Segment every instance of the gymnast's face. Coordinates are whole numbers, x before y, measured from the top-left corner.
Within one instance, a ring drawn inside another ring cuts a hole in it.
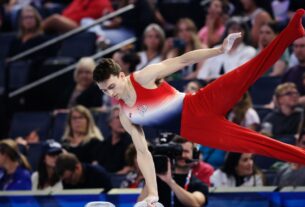
[[[121,99],[126,87],[126,83],[125,79],[126,77],[124,73],[122,72],[120,72],[118,76],[112,75],[111,74],[110,78],[102,82],[100,82],[99,81],[98,86],[102,92],[109,96],[118,100]]]

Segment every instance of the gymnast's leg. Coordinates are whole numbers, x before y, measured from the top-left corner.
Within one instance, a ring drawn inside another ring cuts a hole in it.
[[[278,60],[289,45],[295,40],[305,35],[304,29],[301,23],[301,19],[305,11],[303,9],[299,9],[294,16],[287,27],[264,49],[255,57],[249,61],[228,73],[219,78],[201,90],[198,94],[201,104],[205,111],[211,112],[216,114],[225,115],[235,104],[240,98],[258,78],[259,78]]]

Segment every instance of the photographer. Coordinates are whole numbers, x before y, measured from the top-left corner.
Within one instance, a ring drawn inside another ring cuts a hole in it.
[[[182,146],[182,155],[172,159],[177,162],[173,164],[173,171],[172,169],[172,165],[169,158],[168,159],[167,171],[164,173],[159,173],[157,169],[157,173],[158,177],[157,179],[159,196],[159,202],[168,207],[170,206],[175,207],[190,206],[194,207],[198,206],[202,206],[207,203],[208,187],[202,182],[192,174],[192,165],[187,162],[193,159],[193,154],[194,144],[179,136],[176,136],[173,140],[173,142]],[[145,197],[146,189],[144,188],[139,199],[140,200]],[[156,164],[156,168],[158,169],[158,164]]]

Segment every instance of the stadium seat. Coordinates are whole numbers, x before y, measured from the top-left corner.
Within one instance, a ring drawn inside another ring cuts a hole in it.
[[[88,32],[84,32],[69,38],[63,41],[61,46],[58,52],[58,57],[70,57],[76,59],[78,59],[85,56],[90,56],[94,54],[96,49],[96,36],[94,33]]]
[[[92,114],[97,126],[98,126],[102,133],[105,139],[108,139],[106,138],[110,137],[111,133],[110,129],[108,125],[108,121],[107,121],[109,114],[105,112],[93,111],[91,111]]]
[[[63,136],[64,131],[68,115],[68,113],[62,112],[61,113],[57,113],[53,118],[53,120],[51,128],[51,133],[50,138],[54,139],[56,141],[61,142],[61,139]]]
[[[8,68],[9,72],[9,85],[10,89],[16,89],[21,87],[25,85],[29,82],[29,78],[31,66],[31,61],[17,61],[9,64]]]
[[[36,130],[37,130],[39,137],[40,135],[40,140],[44,140],[48,136],[48,132],[50,125],[51,118],[49,112],[44,111],[42,112],[20,112],[14,113],[13,117],[12,118],[10,127],[9,136],[13,138],[20,136],[23,137],[27,136],[31,131]]]
[[[37,170],[40,160],[41,157],[43,153],[43,145],[40,143],[36,143],[34,144],[30,144],[28,145],[27,158],[30,164],[31,164],[32,170],[33,172]]]
[[[3,59],[7,58],[11,43],[12,40],[16,37],[16,33],[0,33],[0,43],[1,47],[0,54],[0,60],[5,60]]]
[[[251,86],[250,91],[249,91],[252,98],[253,104],[258,105],[268,104],[272,99],[272,98],[274,91],[278,84],[280,84],[281,78],[279,77],[263,77],[259,79]]]

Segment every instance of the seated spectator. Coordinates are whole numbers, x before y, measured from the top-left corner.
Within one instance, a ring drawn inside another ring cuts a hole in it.
[[[288,10],[289,8],[290,0],[272,0],[271,7],[272,5],[272,12],[277,25],[283,28],[288,24],[289,20]]]
[[[96,155],[98,163],[104,167],[108,171],[113,173],[124,174],[126,173],[125,167],[127,166],[125,160],[125,155],[127,148],[131,142],[131,139],[126,132],[121,123],[119,115],[120,111],[118,106],[116,106],[111,109],[110,115],[108,119],[108,123],[111,131],[111,136],[102,142],[96,149]]]
[[[50,190],[54,191],[63,189],[62,183],[60,180],[59,176],[56,174],[55,169],[55,165],[57,158],[63,151],[61,145],[53,140],[48,140],[44,143],[43,148],[43,153],[40,159],[40,160],[37,171],[33,173],[31,178],[32,182],[32,190]]]
[[[30,170],[31,168],[29,163],[25,157],[19,152],[18,146],[16,142],[10,139],[5,139],[0,141],[0,190],[6,191],[17,190],[31,190],[32,185],[31,184],[31,175]]]
[[[78,105],[71,108],[68,115],[64,133],[63,138],[63,146],[67,151],[72,153],[76,155],[81,162],[91,163],[97,160],[97,157],[95,153],[95,149],[100,143],[104,139],[99,129],[96,125],[94,120],[89,110],[83,106]]]
[[[267,114],[262,123],[263,126],[266,123],[270,123],[272,130],[271,136],[276,137],[280,135],[292,135],[297,134],[299,127],[300,127],[302,114],[300,110],[297,107],[299,96],[295,83],[287,83],[289,82],[278,85],[276,89],[275,88],[274,99],[276,108],[271,112]]]
[[[254,155],[247,153],[234,153],[230,152],[226,158],[224,165],[220,169],[216,170],[212,176],[211,175],[211,180],[212,186],[219,187],[229,187],[250,186],[263,186],[264,182],[262,173],[255,167],[254,162],[252,156]]]
[[[258,41],[258,45],[257,52],[259,52],[265,48],[278,34],[280,32],[279,27],[275,22],[270,22],[262,25],[259,30]],[[272,76],[270,77],[278,76],[282,76],[285,72],[287,68],[289,59],[289,49],[287,48],[284,53],[281,57],[265,74],[265,76]]]
[[[242,38],[238,38],[234,43],[231,50],[227,53],[210,58],[205,61],[204,62],[197,75],[197,78],[205,80],[209,82],[210,81],[217,78],[223,74],[228,72],[236,68],[244,63],[254,57],[256,53],[255,49],[251,46],[249,46],[249,33],[248,28],[246,24],[241,17],[233,17],[227,22],[225,34],[225,38],[229,33],[242,32]],[[219,46],[214,46],[217,47]]]
[[[223,36],[225,31],[225,23],[227,19],[228,15],[227,13],[229,8],[226,2],[227,1],[217,0],[212,0],[207,10],[207,13],[205,19],[205,24],[200,30],[198,34],[199,37],[202,44],[205,45],[210,48],[221,42]]]
[[[301,96],[299,100],[299,104],[305,105],[305,87],[303,83],[303,76],[305,69],[305,37],[302,37],[294,41],[293,46],[293,52],[296,57],[298,61],[298,64],[287,70],[283,77],[282,82],[291,82],[295,83],[299,92]]]
[[[129,172],[126,174],[126,178],[122,181],[121,186],[121,188],[143,188],[145,184],[145,181],[143,176],[141,172],[137,163],[137,153],[135,148],[133,144],[130,144],[127,149],[125,155],[126,162],[129,168]]]
[[[200,82],[196,80],[191,80],[193,81],[188,82],[184,89],[184,92],[187,93],[194,93],[198,91],[202,86]]]
[[[305,186],[305,166],[300,164],[292,163],[285,163],[278,172],[274,180],[274,185],[277,185],[281,187],[286,186]],[[298,139],[296,145],[305,150],[305,131],[303,130],[300,134]]]
[[[56,162],[56,168],[55,166],[56,171],[61,178],[63,183],[63,189],[78,189],[99,188],[103,188],[105,192],[109,191],[112,187],[111,181],[110,177],[107,172],[103,167],[97,165],[87,164],[81,163],[74,154],[68,153],[64,153],[59,155]]]
[[[136,70],[139,70],[151,64],[158,63],[162,60],[162,53],[163,47],[165,40],[165,34],[163,30],[159,25],[155,24],[151,24],[146,27],[146,28],[143,35],[143,41],[142,46],[143,50],[138,53],[138,54],[140,58],[140,63],[137,65]]]
[[[260,120],[258,114],[253,107],[253,106],[250,94],[247,91],[242,97],[235,105],[228,115],[228,120],[232,121],[232,122],[244,127],[251,129],[255,131],[257,130],[260,124]]]
[[[21,53],[41,44],[47,40],[46,36],[43,33],[41,16],[35,8],[31,6],[26,6],[22,8],[19,19],[18,36],[14,39],[12,41],[9,48],[8,57],[11,57]],[[49,56],[50,52],[50,48],[44,49],[26,56],[22,60],[28,60],[32,61],[31,70],[29,75],[31,80],[37,78],[37,74],[39,70],[38,70],[43,61]]]
[[[121,72],[122,72],[126,75],[128,75],[136,70],[136,66],[140,63],[140,58],[137,53],[129,49],[122,49],[115,52],[112,57],[114,61],[115,61],[119,64],[121,68]]]
[[[259,28],[264,24],[271,21],[273,19],[272,18],[269,13],[262,8],[259,4],[260,2],[257,0],[241,0],[241,2],[245,12],[245,16],[250,20],[248,20],[250,25],[251,25],[251,36],[252,44],[253,46],[257,46],[258,42]]]
[[[176,34],[174,38],[168,38],[165,43],[163,53],[164,59],[173,58],[190,51],[202,48],[202,46],[198,36],[197,35],[197,29],[195,23],[191,19],[187,18],[182,18],[177,22],[176,27]],[[197,75],[198,71],[201,67],[202,63],[198,63],[196,64],[190,65],[186,67],[182,70],[168,77],[169,80],[176,80],[183,79],[187,80],[194,79]]]
[[[55,14],[49,17],[43,21],[43,27],[46,31],[51,32],[64,33],[77,28],[80,24],[81,19],[86,17],[90,18],[97,19],[101,17],[108,12],[112,12],[112,6],[110,0],[92,0],[88,1],[78,0],[73,0],[63,11],[61,14]]]
[[[82,105],[88,108],[97,107],[101,107],[103,102],[102,99],[102,94],[99,89],[97,85],[93,81],[93,71],[95,67],[95,61],[90,57],[83,57],[78,62],[74,72],[74,77],[75,85],[71,86],[66,86],[59,97],[57,103],[57,108],[61,109],[64,108],[69,108],[78,105]]]

